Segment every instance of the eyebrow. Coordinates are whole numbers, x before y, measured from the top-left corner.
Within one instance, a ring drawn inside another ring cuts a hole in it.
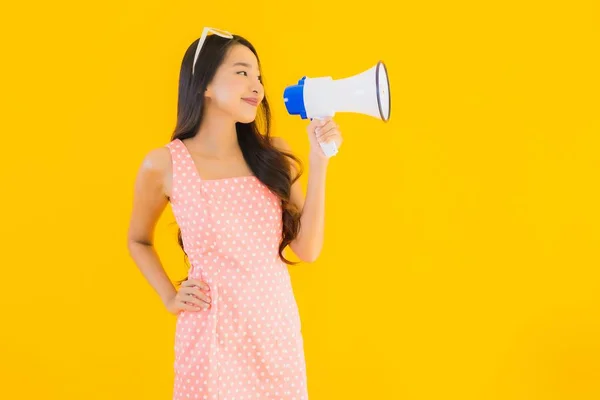
[[[237,62],[232,65],[233,66],[238,66],[238,65],[250,68],[251,68],[253,67],[249,64],[244,62]]]

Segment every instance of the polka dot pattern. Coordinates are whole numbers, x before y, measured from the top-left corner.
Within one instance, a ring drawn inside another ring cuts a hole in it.
[[[190,260],[189,278],[206,281],[210,285],[211,308],[200,311],[181,311],[177,317],[175,337],[174,386],[173,399],[229,400],[268,399],[308,400],[306,370],[300,318],[287,267],[278,257],[278,248],[282,230],[282,212],[280,200],[258,178],[251,176],[206,180],[201,179],[191,155],[181,140],[176,139],[168,143],[173,163],[171,205],[175,218],[182,232],[183,243]]]

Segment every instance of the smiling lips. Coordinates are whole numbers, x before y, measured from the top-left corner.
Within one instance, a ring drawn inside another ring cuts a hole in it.
[[[243,98],[242,100],[253,106],[257,106],[259,102],[258,103],[258,99],[254,98]]]

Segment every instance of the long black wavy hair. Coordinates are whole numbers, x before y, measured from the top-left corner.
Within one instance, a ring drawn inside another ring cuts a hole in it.
[[[280,198],[282,207],[282,236],[279,246],[279,257],[287,264],[293,265],[298,263],[286,259],[283,254],[284,249],[296,238],[299,232],[301,211],[290,203],[291,185],[303,174],[303,163],[293,154],[282,151],[274,146],[270,135],[271,123],[271,113],[266,94],[259,106],[256,119],[250,123],[236,123],[237,139],[245,160],[255,176]],[[199,39],[195,40],[188,48],[183,58],[180,71],[176,126],[170,140],[191,138],[197,134],[204,114],[204,93],[230,48],[237,44],[245,45],[256,55],[260,69],[260,60],[254,46],[243,37],[236,35],[231,39],[224,38],[217,35],[208,35],[196,62],[194,74],[192,76],[192,63]],[[180,228],[178,228],[177,240],[184,253],[184,258],[188,261],[183,242]],[[298,173],[292,176],[290,161],[295,161]]]

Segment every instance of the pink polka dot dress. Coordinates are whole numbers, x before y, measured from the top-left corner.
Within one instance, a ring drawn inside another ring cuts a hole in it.
[[[190,262],[189,277],[207,282],[210,287],[211,307],[200,311],[181,311],[177,317],[175,337],[175,375],[173,399],[229,400],[266,399],[308,400],[306,371],[300,318],[286,264],[278,258],[278,247],[282,232],[282,211],[280,201],[257,177],[250,176],[208,180],[201,179],[190,153],[181,140],[175,139],[166,145],[171,153],[173,168],[172,192],[170,202],[176,221],[182,232],[183,243]]]

